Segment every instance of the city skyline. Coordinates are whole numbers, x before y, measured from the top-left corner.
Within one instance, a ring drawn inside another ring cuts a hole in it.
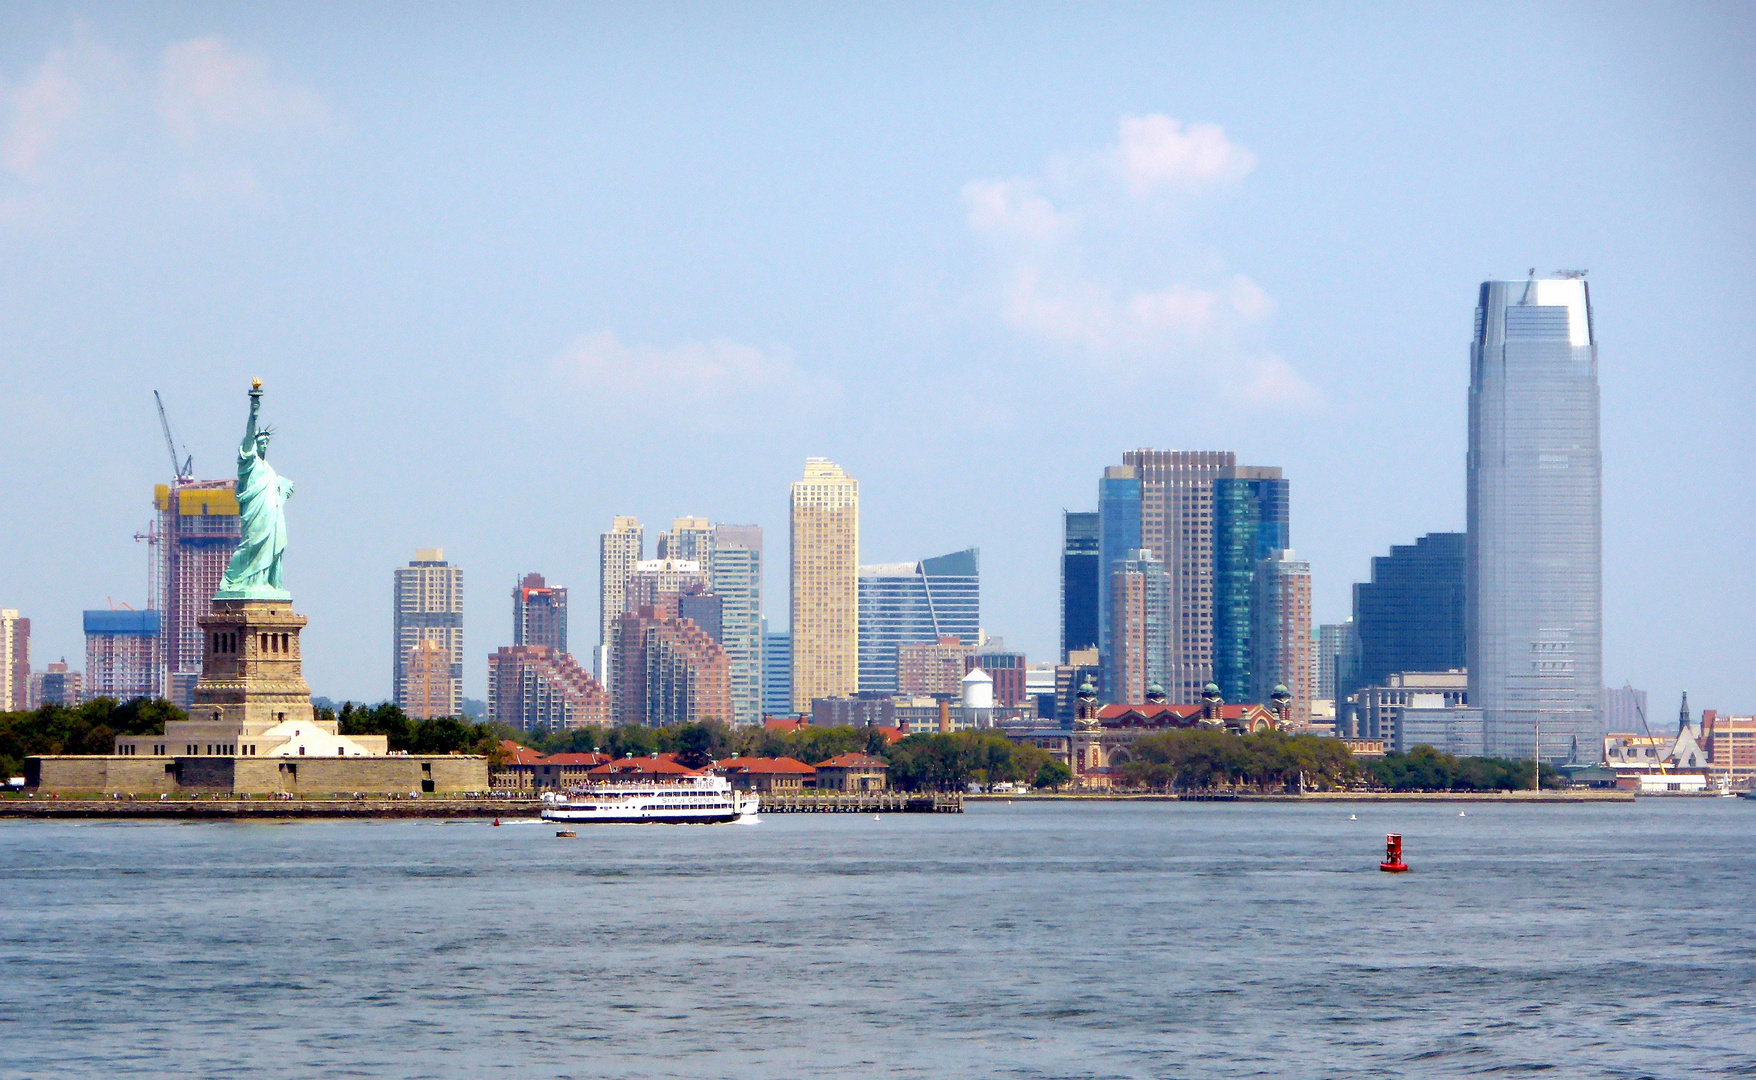
[[[0,246],[31,273],[0,302],[0,386],[11,403],[4,481],[30,525],[0,540],[0,604],[31,619],[36,660],[82,655],[81,613],[113,599],[143,607],[145,492],[170,479],[150,392],[159,389],[198,479],[226,477],[235,434],[227,388],[255,373],[275,385],[292,438],[274,449],[301,484],[293,514],[311,540],[288,561],[288,582],[324,630],[306,640],[306,671],[326,696],[388,698],[382,583],[416,546],[441,545],[488,590],[471,624],[472,658],[511,638],[490,595],[532,568],[589,596],[595,584],[593,536],[617,513],[665,523],[679,510],[782,529],[782,485],[805,456],[829,456],[863,481],[862,559],[873,562],[981,546],[984,623],[1035,660],[1055,659],[1060,510],[1091,510],[1090,477],[1132,446],[1217,450],[1284,469],[1318,621],[1339,623],[1375,555],[1464,525],[1467,295],[1481,280],[1586,266],[1603,316],[1604,682],[1748,711],[1752,644],[1734,629],[1756,599],[1751,571],[1721,558],[1710,538],[1749,532],[1751,510],[1724,495],[1748,485],[1752,271],[1734,255],[1753,224],[1746,184],[1751,110],[1744,19],[1518,9],[1525,25],[1578,43],[1557,58],[1493,32],[1504,20],[1419,12],[1287,16],[1299,33],[1265,35],[1241,13],[970,17],[993,52],[972,57],[936,16],[814,15],[758,35],[766,79],[752,83],[718,34],[649,35],[583,12],[560,15],[557,34],[451,16],[414,63],[385,59],[383,29],[338,11],[297,27],[269,13],[93,14],[79,31],[48,11],[11,14],[2,51]],[[225,60],[253,110],[199,101],[166,115],[151,94],[169,58]],[[20,113],[25,90],[83,89],[71,113]],[[659,400],[692,418],[690,455],[659,441]],[[764,609],[777,631],[787,620],[787,581],[771,557]],[[1040,80],[1026,95],[996,96],[1007,65],[1028,61]],[[583,423],[532,423],[533,389]],[[1372,282],[1378,304],[1338,303],[1342,283]],[[825,36],[848,44],[833,71],[812,61]],[[1544,139],[1527,137],[1532,98],[1548,101]],[[421,499],[383,489],[387,470],[421,484]],[[484,78],[504,113],[470,111]],[[959,404],[956,421],[912,410],[925,402]],[[465,693],[484,697],[482,663],[469,660]],[[479,69],[459,62],[466,42],[489,49]],[[420,69],[470,71],[456,87]]]

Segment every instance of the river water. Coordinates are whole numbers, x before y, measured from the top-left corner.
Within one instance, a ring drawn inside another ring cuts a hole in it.
[[[1756,802],[1699,798],[1604,805],[985,804],[960,815],[796,815],[733,827],[584,826],[572,841],[541,825],[430,822],[243,824],[0,822],[0,1076],[694,1077],[895,1076],[918,1077],[1395,1077],[1503,1075],[1545,1070],[1562,1077],[1756,1076]],[[1403,832],[1410,875],[1377,872],[1387,831]]]

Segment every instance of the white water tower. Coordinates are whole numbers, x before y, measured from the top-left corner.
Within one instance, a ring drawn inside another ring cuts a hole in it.
[[[992,726],[993,692],[993,679],[978,667],[970,671],[961,681],[963,711],[966,723],[973,727],[983,728]]]

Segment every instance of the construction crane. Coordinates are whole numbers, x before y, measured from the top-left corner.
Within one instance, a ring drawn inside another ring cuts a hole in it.
[[[159,392],[155,390],[154,394],[163,435],[177,481],[179,485],[193,481],[192,455],[188,455],[186,445],[184,447],[184,456],[179,466],[178,451]]]

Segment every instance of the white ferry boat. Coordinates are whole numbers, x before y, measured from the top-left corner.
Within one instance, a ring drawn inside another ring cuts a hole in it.
[[[718,823],[755,819],[760,798],[756,793],[734,791],[724,776],[688,775],[669,780],[645,779],[610,780],[579,785],[564,793],[546,792],[541,796],[544,807],[540,814],[544,820],[571,823]]]

